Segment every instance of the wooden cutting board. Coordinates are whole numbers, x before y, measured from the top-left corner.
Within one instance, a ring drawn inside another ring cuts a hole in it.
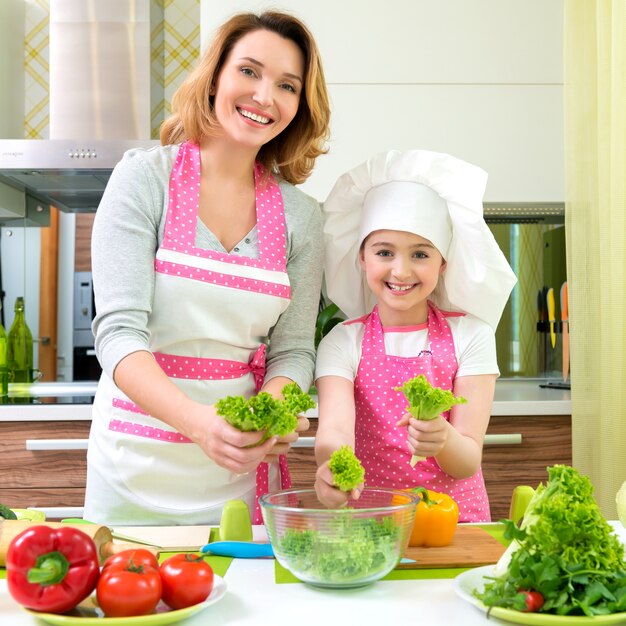
[[[79,524],[55,522],[33,522],[21,520],[1,520],[0,525],[0,566],[4,566],[6,562],[6,556],[9,545],[12,539],[28,528],[41,525],[56,528],[70,527],[75,528],[87,534],[94,542],[98,551],[99,560],[101,564],[110,556],[126,549],[144,548],[157,554],[159,550],[150,546],[114,541],[111,531],[108,527],[95,524]]]
[[[441,547],[408,547],[404,554],[405,558],[414,560],[414,562],[398,564],[395,569],[447,568],[476,567],[496,563],[506,548],[486,531],[479,527],[463,525],[458,525],[452,542],[449,546]]]

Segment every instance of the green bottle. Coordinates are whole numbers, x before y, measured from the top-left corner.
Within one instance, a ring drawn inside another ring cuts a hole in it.
[[[28,383],[32,382],[33,363],[33,341],[31,332],[25,320],[25,306],[23,297],[17,297],[15,304],[15,315],[13,323],[9,331],[8,338],[8,368],[11,375],[12,382],[17,383]]]
[[[8,345],[7,336],[4,328],[0,322],[0,398],[4,398],[8,396]]]

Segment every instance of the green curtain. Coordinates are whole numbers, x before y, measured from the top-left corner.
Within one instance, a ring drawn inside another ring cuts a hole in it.
[[[564,58],[565,182],[567,261],[569,276],[573,442],[573,464],[593,481],[597,500],[605,516],[610,519],[616,519],[615,494],[626,477],[626,351],[624,314],[626,310],[625,285],[626,258],[625,233],[626,205],[626,0],[564,0]]]

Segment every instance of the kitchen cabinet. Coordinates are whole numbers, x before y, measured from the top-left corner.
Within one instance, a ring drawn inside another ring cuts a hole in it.
[[[546,467],[556,464],[572,464],[571,428],[571,415],[521,415],[507,416],[498,415],[491,418],[483,453],[483,472],[490,501],[492,520],[496,521],[508,517],[511,496],[515,485],[529,485],[533,487],[547,480]],[[297,447],[289,453],[289,464],[294,487],[308,488],[313,484],[316,470],[313,447]],[[310,419],[311,427],[302,437],[313,438],[317,427],[317,419]]]
[[[35,507],[62,509],[56,514],[48,514],[49,517],[73,516],[83,506],[86,475],[86,445],[90,424],[89,420],[0,422],[0,437],[3,443],[0,459],[0,502],[18,508]],[[516,485],[536,486],[547,479],[546,466],[572,463],[571,440],[571,415],[558,415],[493,415],[490,421],[483,457],[483,471],[490,500],[492,517],[495,521],[508,517],[511,494]],[[318,418],[311,417],[309,430],[302,434],[298,443],[289,453],[289,464],[294,487],[309,488],[314,484],[316,466],[313,447]]]
[[[58,513],[48,512],[50,518],[72,516],[83,506],[86,477],[86,442],[91,424],[90,420],[80,421],[0,421],[0,439],[3,443],[0,455],[0,501],[10,507],[21,508],[31,507],[61,509]]]

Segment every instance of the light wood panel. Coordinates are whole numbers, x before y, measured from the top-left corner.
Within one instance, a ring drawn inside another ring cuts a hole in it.
[[[556,464],[572,465],[572,455],[571,416],[567,415],[551,416],[491,416],[488,433],[493,434],[519,433],[523,436],[521,445],[495,445],[485,446],[483,456],[483,472],[491,506],[492,520],[496,521],[508,517],[511,498],[514,487],[520,485],[529,485],[534,488],[541,482],[547,482],[547,467]]]
[[[25,508],[30,507],[34,508],[49,507],[69,507],[76,508],[84,506],[85,490],[84,486],[80,488],[46,488],[38,487],[8,488],[0,487],[0,502],[12,508]]]
[[[75,247],[75,272],[91,272],[91,238],[95,213],[77,213],[76,218]]]
[[[27,489],[72,488],[82,489],[83,495],[86,479],[86,450],[68,450],[32,451],[26,449],[26,439],[84,439],[88,438],[91,422],[65,421],[31,422],[0,422],[0,441],[2,441],[2,451],[0,455],[0,475],[2,479],[0,486],[5,489],[15,488],[22,490],[19,501],[0,501],[10,506],[22,507],[33,506],[32,502],[27,500],[23,490]]]
[[[58,263],[59,216],[57,208],[50,206],[50,223],[48,227],[41,228],[40,284],[39,311],[39,332],[38,363],[44,383],[57,380],[57,323]]]

